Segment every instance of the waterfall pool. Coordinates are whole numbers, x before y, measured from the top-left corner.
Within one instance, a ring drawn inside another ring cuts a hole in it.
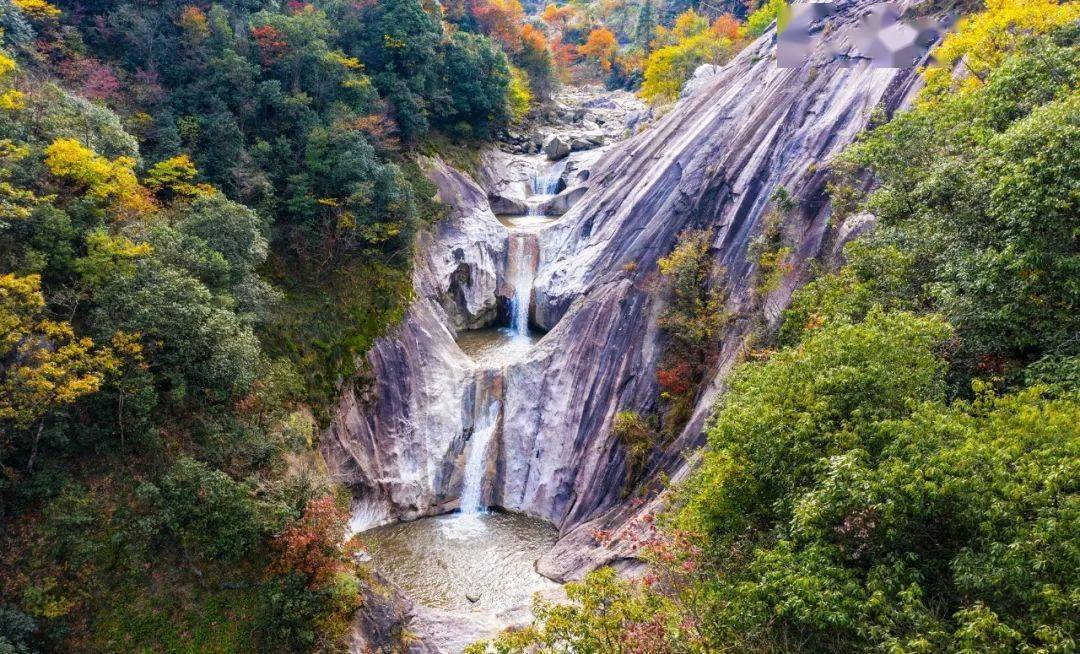
[[[508,327],[498,327],[464,331],[460,333],[457,339],[458,346],[482,368],[499,368],[522,359],[540,338],[539,334],[531,333],[521,334]]]
[[[534,593],[557,590],[560,586],[535,572],[534,562],[556,542],[556,527],[546,522],[518,514],[494,512],[472,515],[452,514],[378,527],[361,533],[360,537],[370,551],[376,568],[415,602],[424,606],[454,613],[473,612],[496,614],[513,611],[528,606]]]
[[[538,232],[544,227],[557,221],[560,217],[554,216],[534,215],[498,215],[497,218],[501,224],[511,230],[518,233],[527,233]]]

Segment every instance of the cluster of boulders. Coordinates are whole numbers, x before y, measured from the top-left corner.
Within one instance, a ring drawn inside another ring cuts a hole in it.
[[[551,161],[559,160],[572,153],[596,148],[621,139],[629,133],[634,133],[651,118],[651,110],[635,95],[626,91],[607,91],[597,86],[578,88],[565,88],[557,94],[550,105],[542,109],[531,123],[518,129],[511,129],[500,136],[500,150],[515,154],[543,154]]]
[[[549,137],[543,144],[543,151],[547,158],[553,161],[561,159],[574,152],[592,149],[605,144],[607,137],[602,132],[595,131],[577,136],[556,134]]]

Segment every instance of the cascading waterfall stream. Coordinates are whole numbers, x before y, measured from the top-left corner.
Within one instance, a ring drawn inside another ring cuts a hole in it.
[[[493,390],[488,371],[479,371],[476,378],[477,387],[483,389],[479,396],[487,399],[487,407],[475,422],[471,445],[463,472],[463,483],[460,501],[460,513],[466,516],[474,516],[485,512],[487,507],[483,500],[483,484],[489,447],[499,424],[501,404]],[[511,231],[508,244],[507,279],[511,292],[510,303],[510,326],[514,341],[528,340],[529,329],[532,289],[539,261],[538,239],[535,233]],[[534,179],[534,187],[544,184],[546,189],[556,187],[562,169],[560,165],[554,182],[542,181],[538,174]],[[537,204],[529,203],[530,215],[542,215]]]

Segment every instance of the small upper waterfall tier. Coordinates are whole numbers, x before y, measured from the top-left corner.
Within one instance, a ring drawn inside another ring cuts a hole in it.
[[[564,184],[562,178],[567,166],[568,160],[564,159],[558,162],[550,163],[544,162],[539,165],[533,176],[532,183],[532,191],[534,195],[553,196],[560,192]]]

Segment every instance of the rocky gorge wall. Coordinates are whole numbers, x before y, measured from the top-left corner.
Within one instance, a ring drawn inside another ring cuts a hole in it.
[[[891,111],[905,103],[918,81],[914,69],[874,69],[851,45],[853,28],[872,0],[847,0],[834,15],[813,27],[847,54],[835,56],[821,46],[798,68],[777,68],[774,32],[769,32],[725,66],[694,82],[694,90],[647,130],[592,157],[571,181],[583,189],[561,219],[538,234],[539,263],[533,287],[532,320],[548,332],[524,359],[500,372],[501,422],[488,456],[488,480],[483,491],[489,503],[553,521],[563,533],[559,545],[540,562],[540,571],[559,580],[577,576],[595,566],[632,556],[618,536],[612,546],[599,546],[590,535],[597,528],[615,531],[650,504],[638,508],[625,501],[626,454],[611,432],[612,419],[621,409],[649,413],[657,404],[656,372],[662,353],[662,335],[656,324],[665,302],[656,285],[656,261],[671,251],[680,233],[689,228],[710,230],[713,256],[723,271],[713,282],[728,291],[728,310],[739,317],[726,332],[721,359],[684,432],[651,462],[650,475],[663,471],[677,479],[686,472],[702,440],[702,424],[753,328],[775,324],[794,289],[807,278],[810,262],[835,250],[839,238],[825,193],[827,163],[867,126],[875,109]],[[452,214],[420,238],[414,280],[417,296],[403,323],[376,344],[366,357],[375,382],[363,392],[347,389],[322,444],[324,458],[379,519],[427,515],[454,508],[461,491],[461,472],[475,421],[476,369],[454,342],[455,331],[490,323],[508,292],[505,276],[509,235],[490,210],[489,192],[500,183],[500,171],[488,167],[478,175],[485,187],[435,161],[429,173]],[[784,217],[780,240],[792,249],[789,272],[775,289],[762,297],[754,291],[756,264],[748,255],[751,240],[761,232],[773,193],[783,187],[796,204]]]

